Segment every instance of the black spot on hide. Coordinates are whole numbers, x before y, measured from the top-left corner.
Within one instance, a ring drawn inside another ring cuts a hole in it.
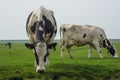
[[[32,28],[30,28],[33,33],[35,33],[36,29],[39,25],[39,22],[38,21],[34,22],[34,24],[30,27]]]
[[[109,48],[108,47],[108,52],[109,50],[110,54],[114,56],[116,51],[115,50],[112,46]]]
[[[31,12],[28,17],[27,19],[26,26],[26,31],[28,31],[28,27],[27,27],[31,16],[33,12]]]
[[[86,36],[86,32],[83,36],[84,39]]]
[[[44,31],[37,31],[37,38],[36,36],[37,42],[44,42],[45,41],[43,35],[44,35]]]
[[[31,28],[30,28],[33,33],[35,33],[36,28],[37,27],[33,25]]]
[[[39,60],[35,47],[34,50],[34,54],[37,66],[38,64],[39,66]]]
[[[63,29],[64,33],[66,30],[64,27]]]
[[[34,34],[36,30],[39,30],[39,27],[43,28],[44,27],[43,22],[43,21],[38,22],[38,21],[35,22],[34,23],[31,27],[31,30]]]
[[[115,50],[109,41],[110,40],[105,39],[104,41],[103,39],[103,47],[106,48],[111,55],[114,56],[116,51]]]
[[[111,42],[110,44],[109,40],[106,39],[108,46],[111,46]]]
[[[107,46],[107,50],[108,50],[110,54],[114,56],[116,51],[115,50],[111,44],[109,40],[106,39],[107,44],[106,42],[106,44],[109,46]]]
[[[110,44],[109,40],[105,39],[104,41],[103,39],[103,47],[111,47],[111,42]]]
[[[39,27],[44,28],[43,21],[40,21],[39,23]]]
[[[47,49],[47,53],[44,57],[44,62],[46,62],[46,59],[49,55],[49,53]]]
[[[103,38],[102,34],[100,34],[100,38],[101,36]]]
[[[53,27],[56,26],[57,26],[56,20],[54,16],[52,14],[52,17],[54,21],[54,23],[55,23]],[[56,34],[57,33],[57,29],[53,31],[55,32],[54,33]]]
[[[103,40],[103,47],[105,48],[106,47],[105,40]]]
[[[55,27],[57,25],[55,17],[52,15],[53,21],[54,19]]]
[[[54,27],[49,19],[47,19],[47,17],[43,15],[42,17],[45,22],[45,36],[48,32],[50,34],[49,37],[50,39],[53,35],[54,29]]]
[[[36,27],[36,38],[37,42],[44,42],[45,40],[44,41],[44,36],[45,32],[44,34],[45,31],[43,23],[43,21],[41,21],[37,23],[38,25]],[[41,31],[40,29],[41,27]]]

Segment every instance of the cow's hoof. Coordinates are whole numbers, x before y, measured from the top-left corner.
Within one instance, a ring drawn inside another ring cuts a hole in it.
[[[39,73],[44,73],[44,70],[38,70]]]

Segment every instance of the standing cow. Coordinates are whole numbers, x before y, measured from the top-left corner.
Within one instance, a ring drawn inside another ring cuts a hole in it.
[[[101,59],[102,58],[104,57],[102,56],[100,48],[102,47],[107,49],[108,52],[115,58],[119,57],[118,56],[118,55],[115,49],[112,45],[107,38],[105,33],[104,30],[98,27],[93,26],[89,25],[79,25],[67,24],[63,24],[62,26],[61,24],[60,30],[61,38],[60,42],[61,40],[61,57],[63,57],[63,53],[65,46],[67,50],[70,57],[71,58],[73,58],[71,54],[70,49],[73,45],[80,46],[86,45],[90,45],[88,56],[89,59],[91,57],[92,49],[93,48],[97,49],[98,53]]]
[[[11,42],[9,42],[4,45],[10,49],[11,49]]]
[[[46,64],[44,63],[48,64],[48,59],[49,51],[48,49],[56,48],[54,47],[58,44],[54,43],[53,42],[56,35],[57,29],[57,27],[56,22],[53,11],[51,10],[49,10],[45,8],[42,6],[38,8],[31,12],[29,16],[28,17],[26,25],[26,31],[31,43],[32,44],[26,43],[25,42],[25,46],[28,48],[33,49],[34,55],[35,55],[36,63],[36,71],[42,73],[44,72],[45,68],[44,64]]]

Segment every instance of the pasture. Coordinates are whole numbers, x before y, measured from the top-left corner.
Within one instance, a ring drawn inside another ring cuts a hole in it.
[[[91,58],[89,59],[87,58],[88,52],[88,46],[78,47],[72,47],[72,53],[74,57],[74,59],[70,59],[65,49],[64,55],[64,59],[60,57],[60,52],[59,43],[55,52],[51,52],[50,57],[50,63],[51,65],[47,68],[46,69],[45,73],[41,74],[40,74],[35,71],[36,69],[34,66],[34,56],[32,52],[32,50],[27,49],[24,45],[24,43],[13,43],[12,45],[12,49],[7,49],[9,48],[5,47],[3,43],[0,43],[0,80],[120,80],[120,58],[116,59],[112,58],[109,54],[108,55],[105,49],[102,49],[102,53],[104,57],[103,59],[100,59],[98,54],[96,50],[93,50],[93,53]],[[119,57],[120,55],[120,41],[112,43],[116,46],[118,53]]]

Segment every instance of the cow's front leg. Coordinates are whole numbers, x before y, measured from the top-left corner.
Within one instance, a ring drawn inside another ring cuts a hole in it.
[[[92,46],[90,45],[89,49],[88,58],[90,58],[92,53]]]
[[[97,50],[100,57],[101,58],[103,58],[101,51],[98,40],[96,40],[92,43],[96,46],[95,47]]]
[[[45,66],[48,67],[50,66],[49,57],[49,56],[46,57]]]
[[[36,71],[42,73],[43,73],[45,69],[44,64],[44,58],[41,56],[39,56],[39,66],[37,66]]]
[[[35,49],[33,49],[34,56],[35,58],[35,62],[34,63],[35,67],[39,66],[39,61],[38,56]]]
[[[47,52],[47,53],[44,58],[45,65],[48,66],[50,65],[49,60],[49,51],[50,53],[49,48]]]

